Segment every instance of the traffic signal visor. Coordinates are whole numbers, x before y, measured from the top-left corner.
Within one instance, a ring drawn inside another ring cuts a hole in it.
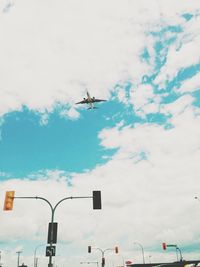
[[[12,210],[13,208],[14,197],[15,191],[7,191],[5,197],[4,205],[4,209],[5,211]]]

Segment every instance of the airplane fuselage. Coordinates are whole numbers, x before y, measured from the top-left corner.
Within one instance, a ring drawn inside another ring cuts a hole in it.
[[[94,108],[93,101],[93,97],[92,99],[88,91],[87,92],[87,100],[90,105],[90,108],[93,109]]]

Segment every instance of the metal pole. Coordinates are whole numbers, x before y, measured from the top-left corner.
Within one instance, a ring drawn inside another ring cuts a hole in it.
[[[183,260],[182,254],[180,249],[177,245],[176,250],[178,250],[180,254],[180,261],[184,261]]]
[[[102,251],[102,267],[106,266],[105,265],[105,261],[104,252],[106,251]]]
[[[100,251],[102,256],[101,259],[101,267],[105,267],[105,252],[109,250],[115,250],[112,248],[108,248],[104,250],[103,250],[100,248],[91,248],[94,249],[99,250]],[[98,267],[98,263],[97,261],[97,265]]]
[[[140,246],[142,253],[143,264],[145,264],[144,250],[142,245],[140,243],[136,242],[133,243],[136,244]]]
[[[70,196],[72,197],[67,197],[62,199],[53,207],[51,203],[45,198],[36,196],[37,197],[14,197],[14,199],[40,199],[44,201],[50,206],[51,212],[51,226],[50,237],[51,235],[50,250],[51,252],[49,256],[49,262],[48,267],[53,267],[52,260],[52,248],[53,242],[52,244],[53,236],[53,231],[54,215],[55,211],[58,205],[62,202],[69,199],[78,199],[89,198],[93,198],[93,196],[74,197]],[[19,266],[20,265],[16,266],[19,267]]]
[[[22,251],[17,251],[19,252],[15,252],[18,254],[17,261],[17,267],[19,267],[20,253],[21,255]]]
[[[44,246],[44,244],[42,244],[37,246],[36,245],[34,252],[34,267],[37,267],[37,263],[36,260],[37,259],[36,256],[37,249],[42,246]]]

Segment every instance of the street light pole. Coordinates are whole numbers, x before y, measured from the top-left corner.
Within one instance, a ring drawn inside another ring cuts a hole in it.
[[[19,267],[20,253],[21,255],[22,251],[17,251],[19,252],[15,252],[18,254],[17,259],[17,267]]]
[[[49,262],[48,267],[53,267],[52,260],[53,254],[52,256],[53,239],[53,229],[54,217],[55,211],[59,204],[64,201],[69,199],[73,199],[88,198],[93,198],[92,196],[90,197],[67,197],[62,199],[53,207],[51,203],[45,198],[36,196],[37,197],[15,197],[13,198],[20,199],[37,199],[35,200],[39,199],[45,201],[49,206],[51,210],[51,225],[52,227],[50,229],[50,249]],[[19,267],[19,266],[20,265],[16,266]]]
[[[50,245],[49,262],[48,267],[53,267],[52,261],[53,253],[53,231],[54,217],[55,211],[59,204],[66,200],[71,199],[85,199],[92,198],[93,200],[93,209],[101,209],[101,191],[93,191],[93,196],[71,197],[66,197],[62,199],[53,207],[51,203],[45,198],[36,196],[37,197],[13,197],[13,199],[39,199],[45,201],[49,206],[51,210],[51,218],[50,237]],[[16,266],[19,267],[19,266],[20,265]]]
[[[140,246],[142,253],[143,264],[145,264],[144,250],[142,245],[140,243],[136,242],[132,243],[134,244],[138,244],[136,245]]]
[[[43,244],[36,246],[34,252],[34,267],[37,267],[37,262],[36,253],[38,248],[42,246],[46,246]]]

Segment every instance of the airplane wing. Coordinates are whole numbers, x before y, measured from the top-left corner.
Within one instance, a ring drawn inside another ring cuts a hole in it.
[[[108,100],[98,99],[94,98],[96,99],[92,99],[92,102],[101,102],[106,101]]]
[[[78,102],[74,104],[87,104],[88,102],[88,100],[86,99],[84,100],[83,100],[79,102]]]

